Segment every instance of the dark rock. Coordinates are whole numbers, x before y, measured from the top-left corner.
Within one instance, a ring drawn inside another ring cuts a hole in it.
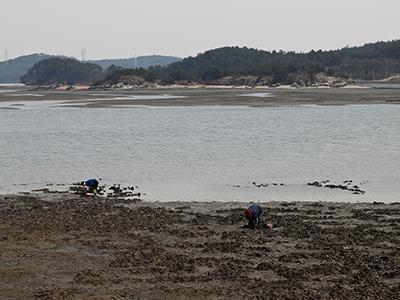
[[[322,186],[322,184],[316,181],[315,182],[309,183],[306,184],[309,186],[323,187]]]

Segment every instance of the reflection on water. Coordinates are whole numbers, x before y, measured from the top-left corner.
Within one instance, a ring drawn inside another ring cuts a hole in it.
[[[41,94],[27,93],[16,93],[12,94],[8,94],[7,96],[10,97],[43,97],[45,96]]]
[[[96,97],[101,96],[101,98],[93,99],[87,99],[90,100],[152,100],[171,99],[182,99],[187,97],[185,96],[180,96],[167,94],[157,95],[136,95],[116,94],[90,94],[90,96],[94,96]]]
[[[50,107],[58,105],[62,105],[63,102],[59,101],[49,100],[45,100],[41,101],[8,101],[0,102],[0,109],[16,108],[27,109],[36,109],[34,110],[41,109],[47,109]]]
[[[239,96],[248,97],[265,98],[273,97],[275,96],[271,93],[250,93],[246,94],[239,94]]]
[[[30,109],[0,110],[0,193],[29,190],[51,184],[66,184],[93,176],[100,177],[107,183],[135,184],[140,186],[148,200],[233,200],[252,201],[287,200],[377,201],[398,201],[400,170],[399,150],[400,146],[400,105],[382,105],[333,107],[294,107],[260,108],[232,107],[176,107],[150,108],[140,107],[133,109],[113,108],[84,109],[63,107],[51,108],[45,105],[32,105]],[[368,192],[364,195],[353,195],[348,192],[305,186],[307,182],[327,179],[339,183],[350,179],[357,183],[366,182],[362,188]],[[252,181],[260,183],[285,183],[264,188],[253,187]]]
[[[99,98],[80,99],[75,101],[65,100],[45,100],[41,101],[39,100],[35,101],[29,100],[31,101],[0,101],[0,109],[7,109],[12,108],[16,106],[20,106],[26,108],[42,108],[64,106],[84,106],[90,103],[94,103],[99,100],[105,101],[118,100],[132,100],[132,105],[134,105],[134,100],[156,100],[175,99],[179,99],[186,98],[186,96],[181,96],[165,94],[159,95],[135,95],[113,94],[90,94],[90,96],[94,96]],[[15,93],[6,96],[17,97],[42,97],[45,95],[37,94],[21,94]],[[131,105],[126,104],[124,105],[114,105],[117,107],[131,107]],[[0,88],[0,92],[2,91]]]

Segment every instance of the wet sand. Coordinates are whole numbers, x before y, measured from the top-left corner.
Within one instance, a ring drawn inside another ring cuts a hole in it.
[[[305,202],[287,203],[275,202],[263,204],[265,220],[274,224],[274,230],[262,229],[252,230],[242,229],[244,203],[152,203],[114,198],[96,199],[63,193],[47,193],[35,195],[18,195],[0,196],[0,297],[4,299],[211,299],[398,299],[400,294],[400,203],[389,204],[373,203],[319,203]]]
[[[391,104],[400,104],[400,89],[345,88],[315,88],[293,89],[279,89],[275,88],[263,89],[169,89],[145,89],[123,90],[113,90],[101,91],[97,90],[85,91],[35,91],[25,87],[20,89],[12,96],[8,93],[0,93],[0,102],[9,101],[59,101],[63,106],[96,108],[103,107],[159,106],[237,106],[266,107],[304,105],[357,105],[390,103]],[[175,96],[178,98],[166,99],[128,99],[132,95],[138,96],[161,95],[166,94]],[[273,97],[260,97],[260,93],[271,93]],[[20,93],[21,95],[14,95]],[[254,94],[253,96],[247,94]]]

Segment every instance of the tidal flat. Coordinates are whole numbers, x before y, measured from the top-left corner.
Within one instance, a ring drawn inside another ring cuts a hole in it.
[[[308,105],[319,105],[323,106],[336,105],[350,105],[383,104],[387,103],[394,104],[400,103],[400,88],[386,88],[378,89],[365,87],[353,88],[313,88],[291,89],[269,88],[257,88],[253,89],[247,88],[206,88],[202,89],[186,88],[135,89],[127,90],[120,89],[114,90],[72,90],[68,91],[36,90],[29,87],[20,87],[0,93],[0,102],[37,101],[53,101],[64,106],[96,108],[103,107],[159,106],[238,106],[261,107]]]

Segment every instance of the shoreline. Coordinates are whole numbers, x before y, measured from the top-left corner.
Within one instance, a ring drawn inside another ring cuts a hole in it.
[[[397,298],[400,287],[400,226],[400,203],[378,203],[271,202],[261,204],[264,210],[264,221],[273,224],[273,229],[246,230],[239,227],[243,224],[243,213],[246,203],[191,202],[146,202],[114,198],[98,199],[62,193],[0,196],[0,240],[2,263],[0,270],[0,294],[7,298],[91,298],[102,299],[143,298],[170,299],[191,298],[195,299],[214,298],[232,299],[261,297],[306,299],[311,298]]]
[[[81,108],[122,108],[150,106],[150,107],[225,106],[268,107],[305,106],[311,105],[324,106],[386,104],[400,104],[400,89],[394,89],[327,88],[287,89],[272,88],[266,89],[143,89],[100,91],[96,90],[90,91],[33,91],[29,89],[23,88],[7,93],[0,93],[0,103],[10,102],[15,103],[23,101],[29,102],[52,101],[59,104],[54,106]]]

